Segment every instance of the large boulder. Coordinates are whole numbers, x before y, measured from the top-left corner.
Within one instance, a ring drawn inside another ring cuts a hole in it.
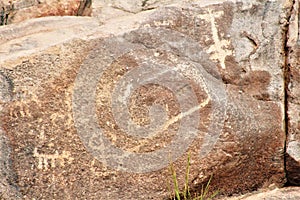
[[[180,186],[184,184],[187,156],[191,156],[190,177],[190,191],[197,193],[212,175],[211,191],[219,190],[221,195],[228,195],[248,192],[271,185],[282,186],[285,182],[284,159],[285,137],[284,120],[285,116],[284,81],[284,44],[285,30],[281,24],[291,6],[284,0],[263,2],[259,1],[236,2],[232,1],[205,1],[170,6],[120,17],[102,22],[99,18],[75,17],[53,17],[36,19],[0,28],[0,72],[1,132],[4,136],[1,152],[5,157],[0,162],[10,162],[4,166],[10,172],[7,176],[0,168],[0,174],[8,183],[5,191],[16,191],[26,199],[59,199],[63,198],[78,199],[161,199],[169,197],[170,163],[174,165]]]

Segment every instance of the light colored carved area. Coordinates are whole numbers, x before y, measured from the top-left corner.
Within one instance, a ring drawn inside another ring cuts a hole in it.
[[[12,100],[9,112],[9,115],[14,118],[20,118],[29,117],[33,116],[31,114],[29,105],[33,103],[37,106],[40,106],[40,103],[37,96],[31,92],[27,90],[22,90],[18,92],[16,92],[16,94],[13,101]]]
[[[64,167],[66,163],[69,164],[71,164],[74,159],[69,155],[71,155],[70,152],[66,151],[62,151],[62,152],[60,155],[57,150],[56,150],[54,154],[42,154],[38,153],[38,149],[36,147],[34,150],[34,154],[33,156],[37,158],[38,161],[37,168],[40,169],[48,170],[50,168],[48,167],[53,168],[57,167],[57,165],[61,165],[59,166]]]
[[[207,9],[208,14],[203,14],[196,16],[210,23],[211,24],[212,38],[214,42],[214,45],[210,46],[208,50],[209,55],[210,53],[210,57],[212,60],[216,60],[219,61],[222,68],[224,69],[226,68],[225,64],[225,60],[227,56],[229,56],[233,54],[232,50],[228,49],[229,45],[230,45],[230,41],[228,40],[223,39],[223,40],[220,39],[218,34],[218,30],[216,26],[215,18],[219,18],[223,16],[225,12],[221,11],[217,11],[219,12],[214,11],[214,13],[211,9]]]
[[[31,115],[29,111],[29,109],[27,105],[28,104],[25,104],[21,101],[15,101],[14,103],[13,101],[14,107],[14,108],[10,110],[10,116],[14,117],[15,118],[20,118],[18,117],[24,118],[22,117],[28,116],[30,117]]]
[[[159,27],[160,26],[169,26],[174,25],[174,21],[172,20],[165,20],[161,21],[155,21],[153,22],[155,26]],[[147,25],[144,26],[147,27]]]
[[[201,109],[207,106],[211,100],[212,99],[208,98],[203,101],[203,102],[196,106],[192,108],[185,112],[180,113],[176,116],[173,117],[165,122],[158,130],[154,135],[158,135],[159,133],[160,132],[168,130],[169,126],[170,126],[175,123],[179,121],[183,118],[188,116]],[[133,152],[138,152],[141,148],[143,146],[147,143],[147,139],[143,139],[141,140],[140,140],[138,145],[134,146],[133,148],[129,148],[128,151]],[[166,107],[166,111],[168,109],[167,105]],[[165,147],[168,144],[164,144]]]
[[[181,119],[192,114],[193,113],[200,110],[200,109],[205,107],[206,106],[207,106],[211,99],[210,98],[206,98],[208,99],[204,99],[206,100],[195,107],[192,108],[185,112],[183,112],[176,116],[172,118],[165,122],[163,126],[160,128],[160,132],[162,129],[163,131],[168,129],[168,127]]]

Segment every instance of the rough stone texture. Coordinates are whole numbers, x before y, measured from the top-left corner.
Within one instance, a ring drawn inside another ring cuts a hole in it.
[[[300,92],[299,88],[300,84],[300,64],[299,60],[300,54],[300,50],[299,41],[300,43],[299,34],[299,24],[298,26],[299,18],[299,2],[296,0],[290,14],[291,14],[289,26],[287,46],[288,53],[287,66],[288,66],[286,78],[287,86],[287,95],[288,127],[287,147],[286,162],[287,176],[290,184],[295,185],[300,185],[300,118]]]
[[[92,6],[92,16],[97,18],[101,21],[104,22],[110,19],[119,17],[124,16],[133,15],[136,13],[142,12],[143,11],[155,9],[169,5],[180,4],[186,4],[194,1],[192,0],[158,0],[160,1],[154,0],[100,0],[94,0]],[[208,3],[204,1],[204,5]],[[213,2],[215,1],[209,1],[211,2],[209,3]]]
[[[91,0],[59,0],[61,1],[53,0],[11,0],[13,1],[7,0],[0,0],[0,7],[4,7],[9,14],[8,20],[8,24],[15,23],[23,21],[27,19],[43,17],[48,16],[72,16],[76,15],[83,16],[91,16]]]
[[[0,29],[0,44],[1,112],[0,121],[6,147],[1,149],[1,154],[5,155],[1,161],[8,168],[10,174],[0,173],[6,180],[2,183],[5,193],[16,190],[26,199],[163,199],[169,196],[168,182],[171,177],[168,165],[172,161],[177,172],[179,183],[183,187],[188,151],[191,155],[190,184],[191,190],[196,193],[212,174],[211,191],[220,190],[221,196],[247,192],[272,185],[282,186],[285,182],[284,165],[284,145],[285,141],[284,118],[284,83],[283,79],[284,53],[284,33],[280,25],[282,19],[279,15],[290,9],[286,1],[270,1],[224,2],[202,1],[189,4],[182,4],[128,15],[102,22],[97,18],[56,17],[32,20],[25,23],[8,26]]]
[[[0,63],[9,62],[19,62],[17,58],[35,53],[48,48],[51,46],[68,41],[75,38],[80,38],[84,39],[96,31],[95,27],[101,26],[101,23],[91,18],[85,17],[76,18],[72,17],[47,17],[45,18],[40,18],[27,21],[17,26],[5,26],[1,27],[0,42],[1,43],[0,50]],[[48,26],[43,26],[46,22]]]
[[[108,1],[111,3],[112,7],[126,11],[126,12],[137,13],[144,10],[148,10],[163,6],[164,5],[168,5],[176,3],[180,3],[184,2],[180,0],[165,0],[161,1],[155,0],[130,0],[132,1],[127,0],[123,1],[121,0],[111,0],[113,1]],[[184,1],[186,2],[187,2],[186,0]]]
[[[222,199],[229,200],[296,200],[300,199],[300,191],[298,187],[291,187],[287,188],[275,189],[268,191],[264,191],[256,192],[253,194],[248,194],[237,197],[229,198],[224,198]]]

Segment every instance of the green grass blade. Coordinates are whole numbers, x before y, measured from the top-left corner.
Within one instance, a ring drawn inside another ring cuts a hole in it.
[[[214,197],[218,195],[219,191],[215,191],[208,199],[208,200],[212,200]]]
[[[184,194],[184,200],[187,200],[187,198],[190,198],[189,187],[189,182],[190,166],[190,151],[188,154],[187,166],[186,171],[185,183],[184,187],[184,191],[183,196]]]
[[[174,166],[172,162],[170,165],[170,169],[172,174],[174,187],[175,196],[177,200],[180,200],[180,192],[177,179],[176,172],[174,168]]]
[[[210,183],[212,179],[212,176],[211,176],[207,184],[206,185],[205,189],[204,190],[204,195],[203,193],[204,199],[206,197],[210,187]]]

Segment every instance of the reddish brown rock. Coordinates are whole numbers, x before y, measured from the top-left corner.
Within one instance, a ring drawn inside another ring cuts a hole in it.
[[[10,14],[8,16],[8,20],[7,24],[15,23],[23,21],[28,19],[49,16],[72,16],[76,15],[85,16],[91,16],[91,0],[76,0],[72,1],[68,0],[59,1],[55,0],[12,0],[13,1],[5,0],[0,1],[0,6],[5,8],[6,13]]]
[[[211,191],[219,190],[221,195],[244,193],[273,185],[281,186],[285,183],[284,162],[284,148],[285,138],[284,121],[283,42],[284,32],[280,26],[280,14],[291,8],[282,1],[263,2],[255,1],[246,3],[202,1],[198,3],[173,6],[110,20],[101,25],[97,19],[66,17],[35,20],[0,30],[1,40],[8,41],[0,45],[1,55],[1,128],[7,144],[11,150],[6,152],[6,159],[13,164],[7,166],[15,178],[7,191],[16,188],[25,199],[39,198],[102,199],[159,199],[168,198],[170,193],[168,183],[170,178],[169,163],[173,162],[177,172],[179,184],[183,187],[188,151],[191,155],[190,190],[196,194],[212,175]],[[43,27],[43,22],[52,25],[52,29]],[[29,32],[18,32],[22,27]],[[11,179],[4,173],[5,180]],[[50,38],[54,43],[46,43]]]

